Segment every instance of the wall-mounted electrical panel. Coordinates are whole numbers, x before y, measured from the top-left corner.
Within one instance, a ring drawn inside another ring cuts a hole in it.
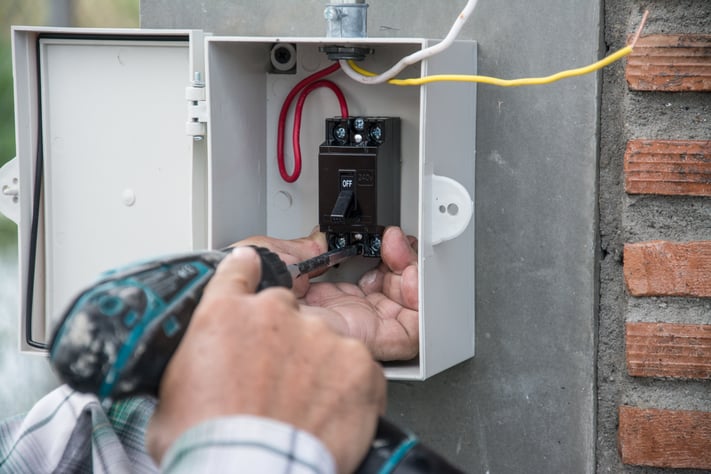
[[[404,56],[436,42],[424,39],[392,38],[284,38],[213,36],[182,30],[115,30],[14,27],[13,34],[18,157],[0,170],[0,210],[19,224],[21,350],[41,352],[54,321],[78,290],[91,283],[100,272],[140,259],[194,249],[219,248],[248,236],[262,234],[285,239],[308,235],[317,224],[336,241],[367,236],[372,244],[382,225],[397,224],[418,239],[420,356],[410,361],[386,364],[386,374],[393,379],[424,379],[474,355],[474,194],[476,89],[474,84],[438,83],[417,87],[365,86],[338,72],[328,76],[347,96],[350,117],[340,117],[337,104],[329,91],[314,91],[303,109],[300,133],[303,167],[300,178],[291,184],[281,179],[276,162],[277,123],[284,98],[301,79],[333,63],[322,50],[335,44],[372,51],[361,64],[374,71],[385,70]],[[439,54],[406,69],[401,75],[411,77],[447,73],[476,74],[476,43],[462,40]],[[376,258],[358,257],[328,272],[326,279],[350,279],[378,262]],[[379,144],[374,135],[357,137],[359,127],[375,130],[377,124],[385,137]],[[377,214],[372,224],[365,224],[366,215]],[[377,206],[369,208],[371,195],[377,196]],[[341,126],[347,127],[348,136],[339,138]]]

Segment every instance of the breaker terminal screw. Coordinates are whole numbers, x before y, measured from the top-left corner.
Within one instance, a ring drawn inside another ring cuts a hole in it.
[[[369,133],[371,138],[372,139],[378,142],[382,141],[383,134],[382,129],[379,125],[377,125],[371,128]]]
[[[371,248],[372,248],[374,252],[379,253],[381,248],[381,240],[379,236],[374,236],[371,243]]]
[[[347,132],[346,128],[342,126],[339,126],[334,129],[333,133],[335,138],[339,140],[343,140],[347,137]]]

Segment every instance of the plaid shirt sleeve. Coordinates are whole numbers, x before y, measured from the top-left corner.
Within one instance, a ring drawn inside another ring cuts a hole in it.
[[[0,423],[0,472],[25,473],[57,472],[102,473],[154,473],[159,470],[144,449],[144,435],[146,426],[154,410],[155,402],[152,398],[130,398],[114,404],[106,413],[95,396],[78,393],[66,386],[61,386],[38,401],[25,416],[18,416]]]
[[[155,399],[136,397],[117,402],[105,413],[95,396],[75,392],[66,386],[61,386],[40,400],[27,415],[12,418],[0,423],[0,472],[25,473],[51,472],[106,473],[156,473],[158,469],[144,449],[144,437],[147,424],[155,408]],[[180,436],[165,456],[161,470],[174,474],[200,472],[221,472],[227,469],[238,472],[334,473],[335,469],[331,455],[315,437],[282,423],[258,417],[237,416],[211,420],[195,427]]]
[[[167,474],[222,472],[228,467],[231,472],[252,473],[330,474],[335,472],[335,465],[331,455],[320,441],[308,433],[298,430],[291,426],[271,419],[249,416],[234,416],[219,418],[207,421],[188,430],[180,436],[167,452],[160,469]]]

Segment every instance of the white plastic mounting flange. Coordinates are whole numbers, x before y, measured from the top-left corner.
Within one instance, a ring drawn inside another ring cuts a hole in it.
[[[19,223],[20,214],[19,195],[19,163],[17,158],[13,158],[0,168],[0,213],[4,215],[15,223]]]
[[[432,191],[432,209],[431,244],[435,245],[457,237],[465,231],[473,214],[473,202],[466,188],[458,182],[448,177],[431,175]]]

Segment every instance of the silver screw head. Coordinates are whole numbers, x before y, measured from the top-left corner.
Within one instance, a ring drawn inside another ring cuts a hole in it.
[[[341,126],[340,126],[334,129],[334,135],[336,139],[342,140],[346,138],[347,134],[345,127]]]

